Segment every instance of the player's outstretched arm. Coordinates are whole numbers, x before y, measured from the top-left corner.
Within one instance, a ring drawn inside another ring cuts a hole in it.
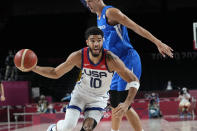
[[[113,25],[117,24],[121,24],[132,30],[139,35],[149,40],[154,43],[157,47],[159,51],[162,55],[164,58],[166,54],[167,55],[172,58],[173,58],[173,52],[172,54],[173,49],[167,45],[162,42],[154,36],[148,31],[142,27],[137,24],[129,18],[118,9],[116,8],[109,8],[106,13],[107,19],[108,17],[108,22]]]
[[[76,66],[80,68],[81,60],[81,51],[78,51],[71,53],[68,57],[66,61],[55,68],[51,67],[45,67],[37,66],[31,70],[34,72],[45,77],[51,78],[53,79],[57,79],[59,78],[71,70],[72,70],[73,67]]]
[[[124,64],[117,56],[110,52],[108,52],[107,57],[107,63],[110,71],[116,71],[119,75],[122,78],[126,81],[128,82],[127,87],[125,87],[129,89],[128,95],[124,103],[119,104],[118,107],[116,107],[113,113],[114,113],[114,115],[118,117],[119,116],[124,114],[128,109],[128,108],[133,101],[135,97],[139,87],[139,81],[138,79],[133,72],[128,69]]]
[[[128,109],[128,108],[133,101],[135,97],[139,87],[139,82],[138,78],[134,75],[132,71],[129,70],[119,58],[112,53],[110,52],[108,52],[107,57],[107,63],[110,71],[116,71],[119,75],[122,78],[126,81],[128,82],[127,87],[125,87],[129,90],[128,95],[124,103],[119,104],[118,107],[117,106],[114,112],[114,115],[117,116],[123,115]]]

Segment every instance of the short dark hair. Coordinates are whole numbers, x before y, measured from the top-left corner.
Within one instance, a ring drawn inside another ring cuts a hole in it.
[[[85,33],[85,39],[87,40],[90,35],[101,35],[102,37],[102,39],[104,35],[102,30],[95,26],[88,28]]]
[[[156,102],[155,99],[151,99],[150,102],[151,106],[152,105]]]

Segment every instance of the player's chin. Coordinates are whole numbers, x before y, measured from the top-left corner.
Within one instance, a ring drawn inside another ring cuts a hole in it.
[[[100,51],[101,50],[93,50],[93,53],[99,55]]]
[[[94,57],[98,57],[99,55],[99,53],[94,53],[92,54]]]
[[[97,13],[91,8],[89,8],[92,14],[93,13]]]

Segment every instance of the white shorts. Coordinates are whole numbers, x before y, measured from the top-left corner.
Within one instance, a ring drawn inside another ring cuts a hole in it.
[[[107,105],[107,103],[108,97],[102,96],[91,96],[87,94],[81,92],[77,90],[73,90],[72,94],[71,95],[71,99],[69,104],[68,109],[75,109],[81,112],[84,112],[84,117],[87,118],[92,118],[96,120],[97,122],[98,124],[100,120],[103,116],[103,113],[105,108]]]
[[[180,101],[179,106],[186,106],[190,105],[190,102],[187,100],[184,99]]]

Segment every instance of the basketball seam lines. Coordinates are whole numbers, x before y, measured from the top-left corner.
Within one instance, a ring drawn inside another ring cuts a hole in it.
[[[25,70],[24,64],[24,60],[26,53],[29,49],[25,49],[22,55],[21,65],[21,69],[24,70]]]

